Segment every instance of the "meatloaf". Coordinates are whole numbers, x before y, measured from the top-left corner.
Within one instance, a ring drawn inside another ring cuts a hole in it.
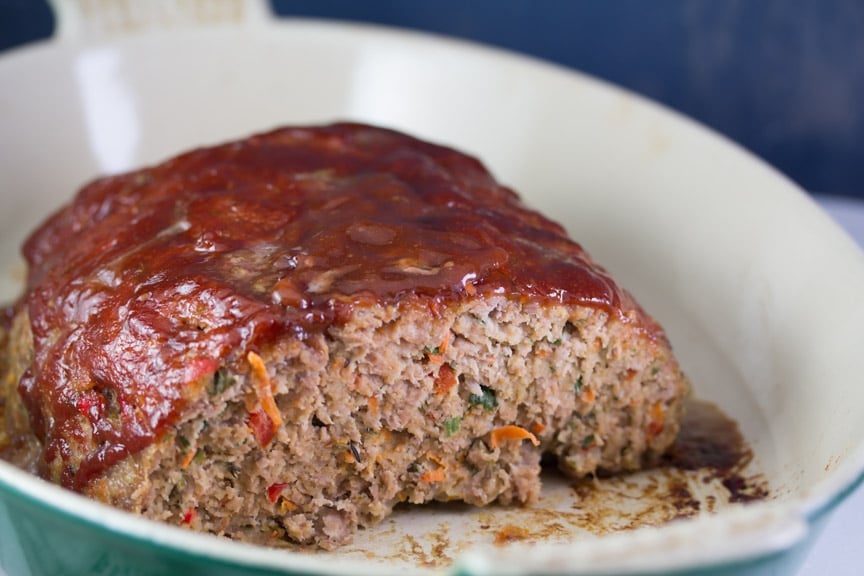
[[[284,128],[223,145],[192,151],[152,167],[94,181],[37,229],[22,247],[29,266],[25,293],[3,316],[0,450],[4,457],[68,488],[147,517],[239,539],[268,543],[290,542],[332,549],[350,540],[356,528],[374,525],[401,503],[460,500],[475,505],[532,502],[540,491],[541,455],[571,476],[639,469],[660,455],[674,440],[688,386],[662,330],[559,225],[530,209],[471,156],[387,129],[347,124]]]

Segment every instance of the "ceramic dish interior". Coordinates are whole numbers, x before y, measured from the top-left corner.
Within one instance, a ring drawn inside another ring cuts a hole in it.
[[[552,572],[627,573],[728,566],[772,557],[807,539],[814,522],[855,483],[864,468],[864,419],[857,416],[864,389],[854,384],[860,369],[860,327],[864,322],[864,258],[854,243],[792,183],[739,148],[691,122],[628,93],[583,76],[519,56],[449,40],[373,27],[291,20],[242,27],[178,30],[107,41],[59,41],[17,51],[0,60],[0,191],[0,296],[9,301],[18,293],[23,272],[17,246],[34,225],[91,177],[154,162],[187,148],[242,136],[283,124],[351,119],[393,127],[476,154],[532,205],[557,219],[663,323],[699,397],[716,403],[739,423],[756,456],[754,465],[769,479],[772,499],[750,506],[697,511],[690,520],[601,536],[568,529],[561,538],[539,538],[498,549],[477,527],[481,514],[503,523],[521,523],[520,510],[469,511],[459,507],[403,510],[379,528],[362,532],[347,550],[328,555],[260,549],[157,525],[52,488],[0,462],[2,565],[35,565],[20,552],[33,537],[18,509],[115,543],[119,550],[223,571],[248,570],[263,573],[399,573],[405,571],[492,573]],[[553,480],[546,493],[548,506],[572,506],[554,499],[572,489]]]

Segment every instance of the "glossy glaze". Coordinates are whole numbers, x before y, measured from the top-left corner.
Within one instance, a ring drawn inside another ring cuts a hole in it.
[[[628,296],[557,225],[525,207],[511,190],[498,185],[477,159],[391,131],[352,123],[321,127],[287,128],[217,147],[193,151],[155,167],[94,182],[31,236],[23,248],[29,265],[28,289],[24,302],[33,326],[35,358],[19,384],[53,479],[79,490],[107,467],[153,443],[218,367],[289,333],[299,337],[345,321],[356,306],[397,304],[407,298],[424,302],[433,314],[440,307],[480,292],[524,300],[541,300],[597,306],[628,321],[641,316]],[[94,449],[78,461],[83,427],[91,427]],[[639,325],[658,330],[643,317]]]

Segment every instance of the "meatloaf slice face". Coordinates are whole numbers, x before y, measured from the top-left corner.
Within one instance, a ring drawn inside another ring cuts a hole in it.
[[[285,128],[224,145],[193,151],[154,167],[95,181],[33,233],[23,249],[30,266],[26,291],[9,313],[3,329],[0,452],[52,481],[144,516],[240,539],[269,543],[287,541],[333,548],[348,541],[357,527],[374,525],[400,503],[459,500],[474,504],[531,502],[540,493],[540,456],[553,455],[562,471],[572,476],[637,469],[657,457],[673,442],[688,387],[661,328],[558,225],[531,210],[468,155],[396,132],[359,124]]]

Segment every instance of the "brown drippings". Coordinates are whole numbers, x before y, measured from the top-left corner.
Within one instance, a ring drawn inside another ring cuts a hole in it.
[[[437,567],[449,565],[453,562],[453,547],[449,538],[449,526],[444,522],[437,529],[418,538],[410,534],[403,535],[398,555],[401,560],[406,560],[418,566],[427,567]]]
[[[663,465],[684,470],[712,469],[722,474],[750,461],[752,455],[736,423],[713,404],[702,401],[689,400],[686,405],[680,431],[674,444],[663,458]]]
[[[760,476],[745,476],[744,472],[753,459],[753,452],[746,442],[736,422],[726,415],[715,405],[707,402],[691,400],[687,403],[679,434],[674,444],[662,459],[661,466],[688,471],[703,471],[702,483],[718,481],[729,491],[729,502],[748,502],[765,499],[769,494],[765,479]]]

